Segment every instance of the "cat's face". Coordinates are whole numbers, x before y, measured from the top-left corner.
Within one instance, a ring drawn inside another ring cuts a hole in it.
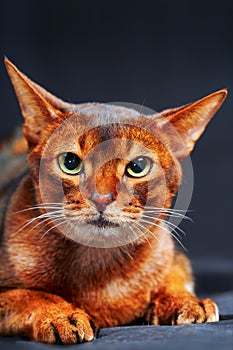
[[[42,214],[41,218],[50,219],[50,230],[57,230],[67,237],[83,244],[99,247],[112,247],[146,239],[151,235],[156,236],[157,227],[164,227],[164,214],[170,213],[169,207],[181,181],[181,162],[192,150],[196,141],[204,130],[208,122],[225,99],[226,91],[222,90],[212,94],[190,105],[164,111],[160,115],[142,116],[134,110],[101,104],[92,104],[72,105],[58,99],[20,73],[12,63],[6,60],[6,65],[17,95],[25,121],[23,131],[29,145],[28,164],[34,181],[38,206]]]
[[[113,246],[126,244],[139,238],[144,239],[145,232],[155,224],[160,225],[159,217],[162,217],[162,211],[170,206],[171,200],[178,188],[181,176],[180,165],[165,143],[159,131],[153,133],[141,125],[147,126],[149,120],[144,117],[140,118],[140,126],[136,124],[134,119],[119,117],[112,106],[112,118],[106,118],[99,122],[100,126],[91,127],[93,115],[82,115],[75,113],[61,120],[51,133],[51,125],[44,133],[45,142],[37,145],[29,154],[29,165],[32,170],[38,191],[38,202],[46,207],[54,218],[54,225],[59,224],[61,231],[70,238],[81,243],[97,246]],[[100,114],[96,105],[94,118]],[[105,105],[100,105],[99,108],[103,109]]]

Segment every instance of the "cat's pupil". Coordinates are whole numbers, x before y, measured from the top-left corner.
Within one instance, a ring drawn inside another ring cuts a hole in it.
[[[129,166],[134,173],[138,174],[142,172],[145,168],[147,164],[147,162],[146,158],[142,157],[140,157],[135,160],[130,162]]]
[[[69,170],[73,170],[77,168],[80,162],[80,160],[77,155],[76,155],[72,153],[68,152],[65,156],[64,160],[64,164],[67,169]]]

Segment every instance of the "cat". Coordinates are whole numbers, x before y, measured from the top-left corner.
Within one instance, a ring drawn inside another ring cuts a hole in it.
[[[2,166],[0,183],[1,233],[0,264],[0,336],[22,336],[37,342],[70,344],[94,340],[99,328],[133,324],[137,322],[154,325],[172,325],[219,321],[218,306],[210,299],[198,300],[195,294],[191,266],[187,257],[176,248],[167,219],[169,215],[180,216],[180,212],[169,209],[181,183],[182,176],[181,165],[184,158],[188,156],[208,123],[223,102],[227,94],[226,90],[217,91],[193,103],[152,115],[143,115],[130,108],[98,103],[72,104],[62,101],[21,73],[6,57],[5,64],[16,93],[24,119],[22,137],[19,131],[2,145],[0,159]]]

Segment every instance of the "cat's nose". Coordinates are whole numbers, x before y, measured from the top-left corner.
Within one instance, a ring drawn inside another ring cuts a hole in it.
[[[100,194],[98,192],[94,192],[89,199],[94,203],[98,211],[101,212],[105,211],[106,207],[110,204],[115,200],[113,195],[112,193]]]

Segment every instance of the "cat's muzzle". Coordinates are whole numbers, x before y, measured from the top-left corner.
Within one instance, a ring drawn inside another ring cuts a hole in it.
[[[106,219],[102,213],[101,212],[98,218],[93,220],[90,220],[86,223],[102,228],[111,228],[117,227],[121,226],[117,223],[115,223]]]

